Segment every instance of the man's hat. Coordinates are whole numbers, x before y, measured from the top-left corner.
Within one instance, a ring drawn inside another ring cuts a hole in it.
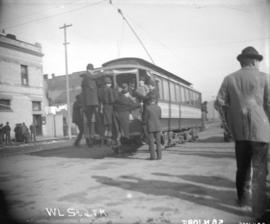
[[[93,70],[94,68],[93,64],[92,65],[91,63],[87,64],[87,68],[86,66],[87,70]]]
[[[109,77],[105,77],[104,80],[105,83],[112,83],[111,78]]]
[[[253,47],[249,46],[242,50],[241,54],[237,56],[237,60],[240,61],[243,59],[249,58],[252,59],[258,59],[256,60],[261,61],[263,60],[263,56],[259,54],[257,50]]]
[[[149,79],[148,81],[148,85],[155,86],[156,83],[155,82],[153,79]]]

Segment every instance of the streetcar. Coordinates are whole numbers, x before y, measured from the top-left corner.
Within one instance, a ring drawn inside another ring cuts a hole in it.
[[[162,143],[166,148],[182,142],[195,140],[198,136],[197,134],[202,127],[201,97],[201,93],[193,88],[191,83],[169,72],[164,69],[153,64],[145,60],[138,58],[119,58],[102,64],[102,67],[94,69],[93,73],[96,80],[97,84],[102,83],[102,79],[106,76],[110,77],[114,88],[121,86],[122,83],[132,84],[136,88],[138,87],[140,79],[150,79],[155,80],[155,82],[159,97],[158,104],[161,108]],[[141,119],[135,119],[131,117],[130,122],[130,137],[136,141],[140,141],[143,131]]]

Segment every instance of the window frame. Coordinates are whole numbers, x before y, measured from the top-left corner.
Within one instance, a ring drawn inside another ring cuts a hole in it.
[[[169,88],[170,98],[170,102],[176,102],[176,94],[175,83],[170,81],[169,82]]]
[[[32,111],[34,112],[38,112],[42,111],[42,102],[40,101],[34,101],[36,100],[32,101]],[[38,110],[35,109],[35,104],[36,102],[37,104],[36,105],[38,105]]]
[[[11,106],[11,99],[4,98],[0,98],[0,112],[7,112],[12,111]],[[8,103],[6,108],[5,110],[5,106],[2,105],[6,105],[1,103],[3,102],[1,101],[7,101]]]
[[[164,78],[162,82],[163,94],[164,98],[162,98],[166,101],[170,101],[170,97],[169,86],[169,80],[165,79]],[[167,88],[167,92],[166,89],[165,88]],[[166,84],[167,82],[167,86]]]
[[[29,86],[29,75],[28,66],[26,65],[22,65],[22,64],[20,65],[21,71],[21,84],[24,86]],[[26,83],[24,83],[24,80],[26,80]]]
[[[164,95],[163,86],[163,82],[162,78],[159,77],[155,75],[154,78],[156,82],[157,80],[158,86],[157,84],[158,88],[159,94],[159,99],[164,100]]]
[[[176,99],[177,104],[178,103],[181,103],[181,99],[180,86],[179,84],[175,84]]]

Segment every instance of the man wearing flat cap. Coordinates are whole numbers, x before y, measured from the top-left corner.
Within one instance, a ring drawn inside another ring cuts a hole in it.
[[[270,137],[270,127],[269,123],[270,113],[270,94],[269,75],[259,71],[259,63],[263,58],[254,47],[246,47],[237,58],[241,65],[241,69],[225,77],[217,96],[215,107],[219,112],[233,136],[235,143],[235,147],[236,163],[237,167],[236,176],[237,201],[240,206],[247,206],[251,202],[253,216],[256,221],[265,221],[263,217],[265,217],[267,201],[266,196],[267,159]],[[250,181],[251,183],[251,196],[249,195]]]

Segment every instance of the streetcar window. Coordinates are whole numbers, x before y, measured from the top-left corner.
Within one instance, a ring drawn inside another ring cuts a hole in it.
[[[122,87],[123,83],[125,83],[129,85],[129,86],[133,85],[133,86],[135,85],[134,89],[135,88],[137,88],[136,79],[136,74],[132,73],[122,73],[124,74],[119,74],[116,76],[116,80],[117,86]]]
[[[194,98],[195,104],[196,106],[200,106],[200,95],[198,93],[194,93]]]
[[[184,103],[185,102],[185,98],[184,87],[182,86],[180,86],[180,91],[181,99],[181,103]]]
[[[182,101],[184,105],[186,102],[186,94],[185,87],[183,87],[181,88],[182,92],[181,90],[182,96]]]
[[[157,85],[159,93],[159,95],[160,99],[164,99],[163,94],[162,81],[163,80],[156,77],[155,78]]]
[[[193,95],[194,95],[192,90],[189,90],[189,94],[190,98],[189,103],[190,105],[194,105],[194,100]]]
[[[192,91],[188,89],[187,90],[188,94],[188,98],[187,103],[190,105],[192,105]]]
[[[168,84],[168,80],[165,79],[164,78],[162,83],[163,85],[163,95],[164,93],[163,97],[164,95],[164,100],[169,100],[169,89],[167,88],[169,88]]]
[[[180,86],[176,84],[175,86],[176,90],[176,101],[179,103],[181,103],[181,97],[180,93],[181,95],[180,90]]]
[[[184,88],[185,98],[184,104],[185,102],[185,104],[189,104],[189,92],[187,88]]]
[[[170,83],[170,89],[169,87],[170,91],[170,94],[171,102],[175,102],[176,100],[175,91],[175,87],[174,83],[170,82],[169,85]]]

